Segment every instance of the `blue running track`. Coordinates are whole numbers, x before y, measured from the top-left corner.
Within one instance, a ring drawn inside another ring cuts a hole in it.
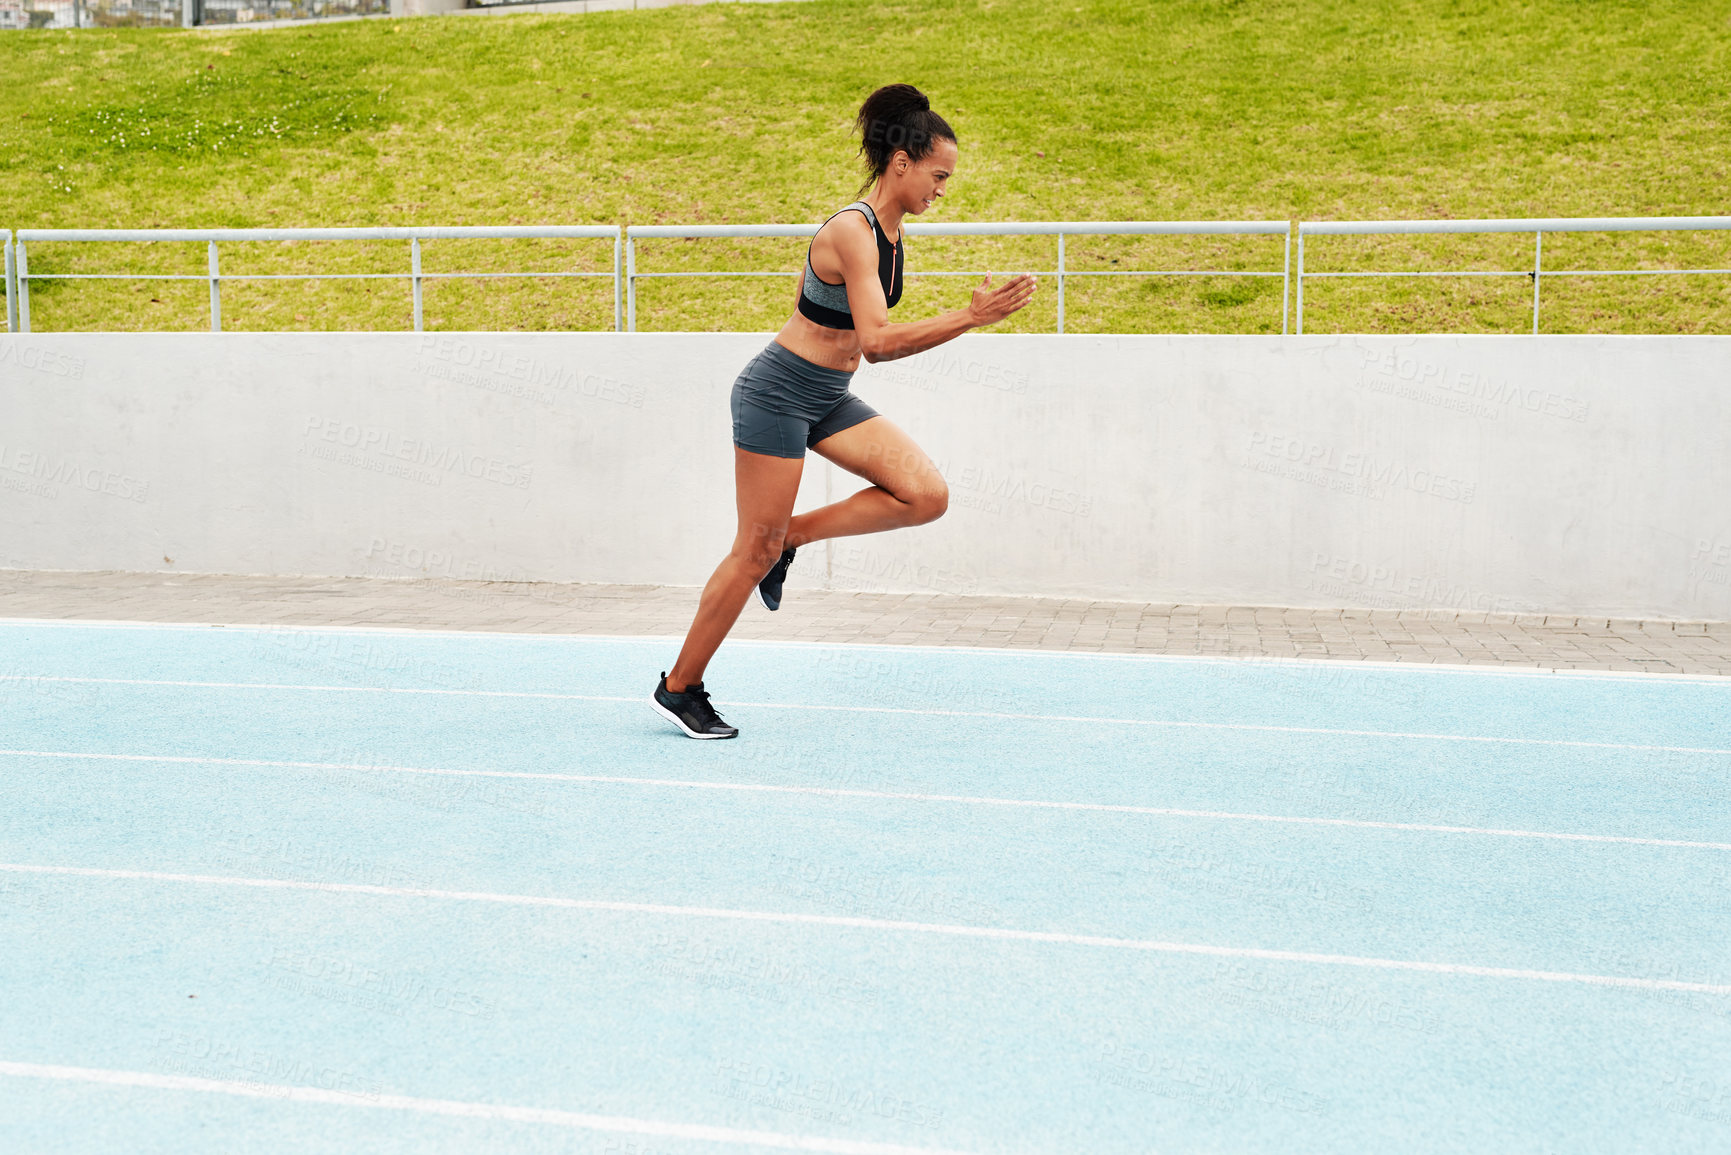
[[[689,742],[645,702],[674,640],[6,621],[0,625],[0,1153],[500,1152],[686,1155],[788,1150],[845,1153],[1320,1153],[1731,1152],[1731,681],[1630,675],[798,644],[730,643],[708,678],[738,741]]]

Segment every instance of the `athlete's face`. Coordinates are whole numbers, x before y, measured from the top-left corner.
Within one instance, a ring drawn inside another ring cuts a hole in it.
[[[947,181],[955,171],[958,155],[956,142],[946,139],[937,139],[931,152],[919,161],[912,161],[905,152],[898,155],[897,164],[906,166],[903,173],[904,211],[916,215],[925,211],[946,194]]]

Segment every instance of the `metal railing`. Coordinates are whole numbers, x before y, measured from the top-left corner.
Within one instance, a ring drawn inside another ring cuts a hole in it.
[[[1543,270],[1542,243],[1544,233],[1575,232],[1731,230],[1731,217],[1651,217],[1643,218],[1549,218],[1440,221],[1375,221],[1301,222],[1298,227],[1297,333],[1304,333],[1304,285],[1306,278],[1483,276],[1488,277],[1531,277],[1533,290],[1533,335],[1539,333],[1541,280],[1545,277],[1728,274],[1731,269],[1651,269]],[[1306,272],[1304,240],[1307,235],[1443,234],[1452,233],[1527,233],[1535,234],[1534,264],[1531,270],[1478,270],[1366,272]]]
[[[636,331],[637,282],[642,279],[689,277],[790,277],[804,272],[715,270],[646,272],[637,270],[637,239],[812,237],[819,225],[536,226],[389,228],[91,230],[32,229],[0,232],[3,249],[8,332],[30,332],[30,285],[31,281],[109,279],[206,281],[209,285],[211,330],[221,331],[221,282],[225,280],[301,280],[402,279],[410,281],[415,331],[423,329],[422,286],[426,280],[470,278],[612,278],[614,291],[614,330]],[[1297,227],[1297,276],[1293,276],[1289,224],[1263,221],[1169,222],[906,223],[911,236],[1055,236],[1057,243],[1057,268],[1038,272],[1057,281],[1057,332],[1065,331],[1065,281],[1079,277],[1146,276],[1278,277],[1282,279],[1282,333],[1287,331],[1288,303],[1296,296],[1296,332],[1304,333],[1304,291],[1306,279],[1360,277],[1532,277],[1533,286],[1533,334],[1539,331],[1542,280],[1553,277],[1731,274],[1731,268],[1639,269],[1547,269],[1542,265],[1544,233],[1731,230],[1731,217],[1555,218],[1489,220],[1300,222]],[[1534,266],[1520,270],[1364,271],[1316,272],[1306,269],[1305,236],[1528,232],[1535,234]],[[1073,269],[1066,266],[1065,236],[1228,235],[1286,235],[1282,271]],[[613,239],[613,263],[611,272],[424,272],[421,267],[421,241],[443,239],[547,239],[552,238]],[[304,273],[224,275],[219,269],[218,242],[407,240],[410,269],[399,273]],[[208,268],[204,274],[87,273],[31,274],[27,250],[29,242],[159,242],[206,242]],[[907,276],[976,277],[982,272],[915,269]]]
[[[408,280],[411,284],[414,331],[423,330],[423,281],[441,279],[540,278],[612,278],[614,285],[614,329],[621,326],[620,268],[622,231],[618,225],[600,226],[515,226],[258,229],[28,229],[18,230],[16,244],[8,246],[8,294],[10,328],[15,332],[30,332],[30,284],[32,280],[188,280],[208,282],[211,332],[221,332],[221,285],[222,281],[317,280]],[[423,272],[421,265],[421,242],[429,240],[460,239],[552,239],[556,238],[613,239],[612,272]],[[226,275],[220,272],[218,249],[219,242],[373,241],[400,240],[409,241],[409,270],[398,273],[303,273]],[[27,248],[28,242],[206,242],[208,270],[203,274],[90,273],[30,274]]]
[[[106,27],[183,27],[261,23],[389,14],[389,0],[22,0],[22,6],[11,10],[25,19],[23,24],[0,22],[0,29],[19,27],[62,29]]]
[[[1052,270],[1019,270],[1056,278],[1058,333],[1065,332],[1065,280],[1078,277],[1145,276],[1201,276],[1278,277],[1282,279],[1282,332],[1286,332],[1291,264],[1290,227],[1289,222],[1253,221],[1158,222],[904,223],[908,236],[1055,236],[1057,240],[1057,268]],[[1079,235],[1245,235],[1286,235],[1282,271],[1198,270],[1078,270],[1066,268],[1065,237]],[[799,271],[738,272],[720,271],[638,272],[636,265],[635,241],[640,238],[681,239],[763,237],[812,237],[820,225],[660,225],[628,227],[626,238],[626,330],[636,332],[636,282],[640,279],[686,277],[803,277],[803,263]],[[984,271],[945,271],[919,269],[906,271],[905,276],[984,277]]]
[[[10,230],[0,230],[0,249],[3,249],[3,263],[4,279],[1,283],[6,300],[6,310],[7,332],[13,333],[22,331],[20,325],[18,295],[14,264],[13,237]]]

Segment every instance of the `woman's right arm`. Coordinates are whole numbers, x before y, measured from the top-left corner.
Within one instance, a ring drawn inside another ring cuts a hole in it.
[[[834,242],[848,292],[849,304],[861,353],[869,363],[909,357],[936,347],[972,329],[997,323],[1025,306],[1035,292],[1036,282],[1031,274],[1017,274],[995,286],[989,273],[983,283],[974,289],[969,306],[918,321],[891,324],[878,272],[877,244],[871,226],[857,216],[854,221],[839,218],[831,225],[851,225],[836,230]]]

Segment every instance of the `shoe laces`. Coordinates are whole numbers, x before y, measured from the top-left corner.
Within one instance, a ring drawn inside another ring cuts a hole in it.
[[[684,693],[695,699],[696,711],[704,721],[720,721],[719,716],[711,704],[709,693],[698,686],[686,686]]]

